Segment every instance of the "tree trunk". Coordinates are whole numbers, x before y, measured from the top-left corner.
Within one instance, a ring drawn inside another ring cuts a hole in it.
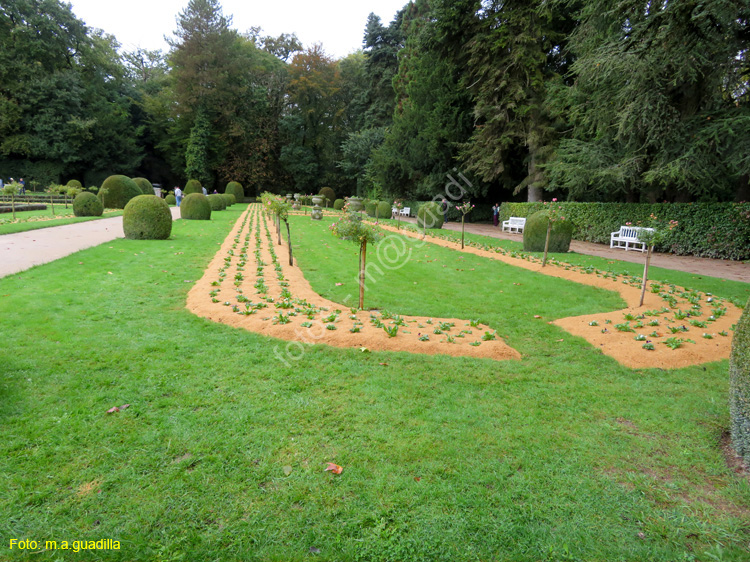
[[[11,197],[12,217],[15,222],[16,217],[15,210],[15,206],[14,193],[11,192]]]
[[[291,240],[290,229],[288,221],[285,221],[287,231],[288,239],[289,264],[291,266],[293,266],[293,261],[292,244]]]
[[[545,243],[544,254],[543,258],[542,267],[546,266],[548,251],[551,229],[552,221],[548,220],[548,224]]]
[[[55,215],[54,206],[53,195],[54,194],[50,193],[50,199],[52,215],[54,216]]]
[[[461,244],[461,248],[464,249],[464,223],[465,215],[462,214],[462,229]]]
[[[276,219],[276,225],[278,237],[278,245],[282,245],[282,238],[280,224],[280,218],[277,214]]]
[[[648,276],[648,272],[651,254],[654,246],[648,246],[644,270],[642,285],[642,289],[640,298],[639,307],[643,305],[645,294]]]
[[[365,277],[366,249],[366,241],[361,244],[360,251],[359,276],[359,309],[364,310],[364,299]]]

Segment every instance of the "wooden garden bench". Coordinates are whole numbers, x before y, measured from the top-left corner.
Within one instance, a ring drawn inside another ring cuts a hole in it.
[[[409,217],[410,215],[410,207],[405,207],[401,210],[400,214],[403,216]]]
[[[646,243],[639,241],[639,233],[642,231],[648,231],[653,232],[654,228],[627,226],[621,226],[619,230],[611,233],[610,248],[624,248],[626,251],[632,248],[643,252],[647,250]]]
[[[503,221],[501,230],[511,232],[522,233],[525,227],[526,218],[518,217],[510,217],[508,221]]]

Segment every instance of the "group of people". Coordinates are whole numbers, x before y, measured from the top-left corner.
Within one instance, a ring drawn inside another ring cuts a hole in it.
[[[0,189],[2,189],[6,183],[9,184],[15,183],[17,181],[15,179],[11,177],[8,182],[4,182],[4,181],[1,177],[0,180]],[[21,194],[25,194],[25,182],[23,178],[20,178],[17,182],[18,183],[20,184],[21,188],[19,193]]]
[[[183,192],[179,186],[175,186],[174,191],[176,202],[176,206],[179,207],[184,196]],[[208,195],[208,191],[204,186],[202,189],[203,195]],[[214,194],[218,193],[217,190],[212,191]]]

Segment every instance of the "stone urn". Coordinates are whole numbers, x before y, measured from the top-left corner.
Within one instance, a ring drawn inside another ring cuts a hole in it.
[[[323,215],[322,208],[318,205],[314,205],[311,211],[311,219],[314,220],[322,220]]]
[[[293,195],[295,201],[299,202],[301,195],[300,193],[295,193],[294,196]]]
[[[324,197],[322,196],[316,195],[312,197],[312,202],[314,206],[318,207],[323,203]]]
[[[348,199],[349,207],[349,211],[361,211],[365,208],[360,197],[351,197]]]
[[[289,202],[290,201],[293,199],[293,195],[291,193],[287,193],[289,194],[286,194],[286,198]]]

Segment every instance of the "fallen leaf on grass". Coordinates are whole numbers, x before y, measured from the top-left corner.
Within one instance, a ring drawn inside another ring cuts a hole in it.
[[[335,286],[341,286],[344,284],[342,283],[335,283]]]
[[[388,366],[388,363],[379,363],[379,365],[384,366]]]
[[[324,471],[330,471],[335,474],[341,474],[343,470],[343,467],[333,463],[328,463],[327,467]]]
[[[284,472],[286,476],[288,476],[292,473],[293,469],[291,466],[287,465],[283,467],[283,472]]]
[[[121,411],[120,410],[120,408],[115,406],[108,410],[107,411],[108,415],[109,414]]]
[[[535,320],[536,319],[539,319],[543,317],[539,315],[534,315]]]
[[[124,410],[130,407],[130,404],[125,404],[120,407],[120,410]]]
[[[361,346],[360,351],[364,353],[369,353],[370,351],[369,349],[365,347],[362,347]]]

